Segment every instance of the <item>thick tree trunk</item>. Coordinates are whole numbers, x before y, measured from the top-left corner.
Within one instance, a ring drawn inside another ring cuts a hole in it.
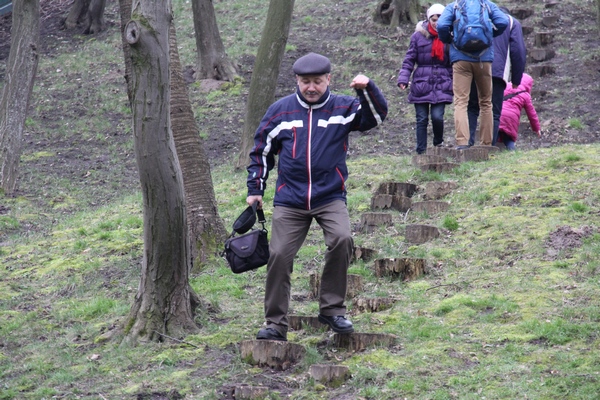
[[[133,74],[133,111],[135,152],[139,170],[144,204],[144,252],[140,285],[126,325],[126,342],[161,340],[164,334],[173,337],[182,337],[197,330],[190,302],[189,279],[190,262],[183,180],[176,153],[170,125],[169,108],[170,93],[169,50],[169,29],[172,17],[170,1],[156,0],[134,0],[132,7],[132,20],[126,26],[126,37],[131,47]]]
[[[419,23],[419,9],[420,7],[419,0],[394,0],[393,3],[394,10],[392,18],[391,17],[390,27],[394,29],[398,27],[401,21],[409,21],[413,24]]]
[[[68,29],[72,29],[81,26],[84,34],[94,34],[103,30],[105,25],[104,16],[104,11],[106,3],[106,0],[75,0],[64,22],[65,27]]]
[[[226,81],[233,81],[238,75],[236,66],[228,57],[219,33],[217,22],[212,0],[192,0],[192,5],[197,51],[197,66],[196,79],[212,79]]]
[[[212,182],[211,169],[197,127],[183,74],[177,46],[176,32],[175,25],[171,23],[170,42],[171,90],[170,107],[171,124],[177,153],[183,176],[191,250],[192,264],[204,263],[210,256],[215,254],[225,239],[227,233],[219,215]]]
[[[124,56],[125,70],[125,76],[124,76],[127,86],[127,92],[130,106],[131,108],[133,97],[132,63],[131,52],[131,47],[127,42],[125,29],[127,24],[131,19],[132,4],[132,0],[119,0],[120,21],[121,31],[122,47]]]
[[[30,99],[37,71],[39,56],[37,47],[39,42],[40,28],[39,0],[20,0],[13,4],[10,54],[7,62],[5,83],[0,101],[0,181],[2,188],[6,194],[12,194],[16,187],[19,161],[22,150],[22,137]]]
[[[294,5],[294,1],[285,1],[271,0],[265,25],[261,38],[252,75],[245,115],[240,152],[236,165],[236,169],[244,168],[249,163],[249,154],[253,144],[255,131],[268,108],[273,101],[282,58],[285,52]]]

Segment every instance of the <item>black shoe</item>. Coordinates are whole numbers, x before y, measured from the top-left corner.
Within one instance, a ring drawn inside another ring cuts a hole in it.
[[[319,322],[329,325],[334,332],[343,334],[350,333],[354,331],[352,322],[346,319],[345,316],[340,315],[336,316],[326,316],[319,314],[318,317]]]
[[[464,150],[469,148],[469,146],[467,145],[458,145],[460,146],[456,146],[455,149],[458,150]]]
[[[262,328],[264,329],[260,329],[258,333],[256,338],[260,340],[270,340],[287,341],[287,338],[277,331],[276,329],[272,328]]]

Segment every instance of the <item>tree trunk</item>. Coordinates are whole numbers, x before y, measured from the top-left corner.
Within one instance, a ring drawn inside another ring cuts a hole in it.
[[[192,5],[197,51],[197,66],[196,79],[211,79],[227,81],[233,81],[238,75],[237,69],[234,63],[229,60],[219,33],[217,22],[212,0],[192,0]]]
[[[600,33],[600,0],[596,0],[597,8],[597,27]]]
[[[131,19],[132,4],[132,0],[119,0],[120,21],[121,33],[122,47],[124,56],[125,70],[125,76],[124,76],[127,86],[127,91],[130,107],[132,106],[133,96],[132,66],[131,47],[127,42],[125,29],[127,24]]]
[[[394,0],[393,3],[394,10],[390,25],[391,28],[396,29],[399,25],[401,21],[409,21],[413,24],[417,24],[420,20],[419,15],[419,9],[420,7],[419,0]]]
[[[183,74],[177,46],[176,29],[172,22],[170,33],[170,57],[171,79],[170,116],[176,150],[183,176],[191,252],[192,264],[202,263],[217,252],[218,247],[223,243],[227,234],[222,221],[219,216],[211,176],[211,169],[197,127]]]
[[[170,88],[169,63],[169,29],[172,19],[171,2],[160,0],[134,0],[132,7],[132,20],[126,25],[126,39],[131,46],[132,64],[134,145],[142,189],[144,209],[144,252],[140,284],[126,324],[126,342],[132,342],[162,339],[164,334],[173,337],[182,337],[197,330],[190,301],[189,280],[190,260],[183,180],[175,149],[171,129],[169,111]]]
[[[5,83],[0,101],[0,181],[2,188],[6,194],[12,194],[16,187],[19,161],[22,150],[22,137],[30,99],[37,71],[39,56],[37,47],[39,42],[40,29],[39,20],[40,22],[39,0],[20,0],[13,4],[10,54],[7,62]]]
[[[262,34],[253,70],[249,92],[243,129],[242,133],[240,153],[236,165],[236,169],[244,168],[249,163],[249,154],[254,142],[254,134],[262,118],[273,100],[282,59],[285,52],[294,5],[294,1],[285,1],[271,0],[265,25]]]
[[[106,0],[75,0],[64,22],[65,27],[68,29],[73,29],[81,25],[84,34],[94,34],[103,30],[105,25],[104,16],[104,11],[106,3]]]

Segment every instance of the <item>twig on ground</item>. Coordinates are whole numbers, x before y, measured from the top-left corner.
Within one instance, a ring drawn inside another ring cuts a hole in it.
[[[167,335],[154,330],[154,332],[166,338],[170,339],[179,343],[186,344],[191,346],[195,348],[200,348],[200,347],[188,342],[171,337]]]

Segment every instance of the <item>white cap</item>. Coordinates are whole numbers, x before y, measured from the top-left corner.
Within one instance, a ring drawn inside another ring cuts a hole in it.
[[[428,20],[434,15],[441,15],[445,9],[445,8],[446,7],[441,4],[433,4],[427,11],[427,20]]]

